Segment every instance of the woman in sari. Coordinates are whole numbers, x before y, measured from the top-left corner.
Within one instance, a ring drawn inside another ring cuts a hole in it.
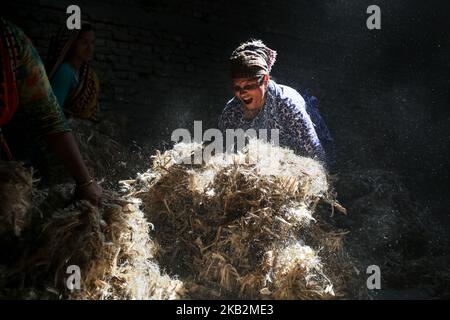
[[[96,74],[90,64],[93,56],[95,39],[95,34],[91,25],[87,23],[83,23],[80,30],[69,30],[64,26],[52,40],[50,44],[47,65],[47,70],[52,87],[59,104],[63,109],[67,117],[74,117],[93,121],[97,123],[99,83]]]

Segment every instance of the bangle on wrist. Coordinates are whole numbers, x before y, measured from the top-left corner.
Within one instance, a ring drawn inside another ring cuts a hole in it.
[[[95,179],[93,178],[91,179],[86,182],[81,184],[77,184],[76,186],[77,188],[84,187],[88,186],[95,182]]]

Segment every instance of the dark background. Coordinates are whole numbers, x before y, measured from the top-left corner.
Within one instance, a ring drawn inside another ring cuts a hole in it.
[[[445,1],[349,1],[339,0],[311,1],[182,1],[118,1],[114,0],[92,1],[27,1],[17,0],[12,3],[1,3],[0,13],[23,29],[45,58],[50,36],[66,21],[66,6],[77,3],[82,9],[82,19],[94,23],[97,39],[94,63],[101,83],[101,102],[104,115],[119,115],[127,119],[127,139],[136,141],[149,150],[169,146],[171,130],[182,127],[192,129],[194,120],[202,120],[204,129],[217,126],[217,120],[226,102],[231,96],[227,59],[237,45],[251,37],[260,38],[270,47],[278,51],[278,60],[273,69],[273,76],[277,82],[302,90],[307,89],[319,99],[320,111],[337,143],[338,170],[381,169],[396,172],[402,177],[414,198],[432,209],[434,223],[448,226],[450,210],[449,156],[450,152],[450,39],[449,35],[450,5]],[[373,3],[381,7],[382,30],[368,30],[366,26],[366,8]]]

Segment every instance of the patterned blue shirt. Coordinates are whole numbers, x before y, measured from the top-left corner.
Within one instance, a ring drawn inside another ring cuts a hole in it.
[[[329,166],[329,163],[315,127],[327,131],[320,133],[325,137],[330,137],[329,132],[319,114],[317,109],[313,109],[316,120],[321,123],[314,124],[310,116],[307,111],[307,107],[303,98],[297,91],[287,86],[280,85],[270,80],[268,86],[265,103],[263,107],[256,117],[250,120],[244,118],[243,109],[241,101],[236,97],[230,100],[223,111],[219,121],[219,128],[223,133],[227,129],[242,129],[245,131],[249,129],[259,130],[260,129],[279,129],[279,142],[280,146],[290,148],[297,154],[316,159]],[[316,104],[311,107],[317,107]]]

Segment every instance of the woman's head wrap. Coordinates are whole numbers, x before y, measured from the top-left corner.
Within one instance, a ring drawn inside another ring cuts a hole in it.
[[[61,26],[58,32],[51,38],[46,61],[46,69],[49,79],[51,79],[60,65],[64,62],[74,43],[80,34],[90,31],[94,31],[93,27],[90,23],[86,21],[82,21],[81,29],[69,30],[65,24]]]
[[[236,49],[235,49],[230,58],[230,69],[232,78],[249,78],[264,74],[269,74],[276,60],[277,52],[269,48],[260,40],[254,40],[252,39],[242,44]]]

